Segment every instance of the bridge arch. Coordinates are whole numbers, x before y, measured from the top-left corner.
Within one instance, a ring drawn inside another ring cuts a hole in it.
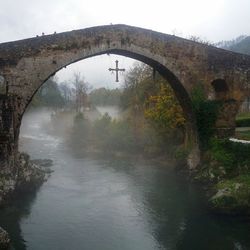
[[[26,109],[36,93],[41,86],[52,76],[62,69],[76,62],[100,55],[107,54],[114,54],[128,57],[137,60],[146,64],[150,66],[155,70],[163,77],[165,78],[172,88],[183,110],[186,121],[187,134],[186,135],[186,146],[189,147],[190,153],[188,159],[188,164],[190,168],[195,168],[199,163],[200,159],[200,155],[198,137],[197,133],[194,113],[193,113],[191,101],[189,95],[181,82],[176,75],[165,66],[160,63],[156,58],[146,56],[129,50],[121,49],[115,48],[117,49],[106,49],[98,51],[98,53],[89,54],[83,57],[76,52],[74,59],[70,58],[70,60],[66,59],[59,63],[56,62],[57,58],[53,60],[52,64],[56,64],[58,66],[56,68],[52,67],[45,73],[43,72],[43,80],[37,81],[32,90],[31,95],[26,96],[25,107],[23,107],[20,117],[22,117]]]

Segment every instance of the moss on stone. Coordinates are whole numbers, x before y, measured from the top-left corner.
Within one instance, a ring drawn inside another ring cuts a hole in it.
[[[227,214],[241,215],[245,215],[250,216],[250,173],[245,175],[240,175],[234,178],[226,180],[222,180],[215,185],[215,195],[211,197],[209,201],[211,208],[216,212]]]

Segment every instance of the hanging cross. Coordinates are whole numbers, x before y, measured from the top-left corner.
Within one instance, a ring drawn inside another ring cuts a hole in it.
[[[118,65],[119,61],[117,60],[115,61],[116,65],[116,68],[115,69],[109,68],[109,71],[113,71],[111,72],[115,71],[116,73],[116,82],[119,82],[118,75],[119,71],[123,72],[126,70],[124,69],[119,69]]]

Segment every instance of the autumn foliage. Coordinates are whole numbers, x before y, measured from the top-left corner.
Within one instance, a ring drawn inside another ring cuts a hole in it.
[[[155,125],[161,130],[165,130],[179,128],[183,128],[185,121],[182,110],[178,102],[175,97],[173,92],[170,86],[161,84],[160,92],[156,95],[150,96],[148,100],[148,108],[145,109],[145,117]]]

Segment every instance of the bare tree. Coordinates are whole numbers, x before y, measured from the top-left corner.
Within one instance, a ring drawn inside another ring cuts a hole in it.
[[[64,82],[60,84],[60,89],[64,98],[65,101],[68,106],[70,106],[70,105],[73,101],[73,92],[71,86],[70,88],[70,83],[66,82]]]
[[[85,108],[89,106],[88,93],[92,88],[90,84],[86,82],[83,76],[82,77],[80,72],[75,72],[74,75],[73,82],[72,82],[74,87],[75,97],[76,107],[76,111],[78,112]]]

